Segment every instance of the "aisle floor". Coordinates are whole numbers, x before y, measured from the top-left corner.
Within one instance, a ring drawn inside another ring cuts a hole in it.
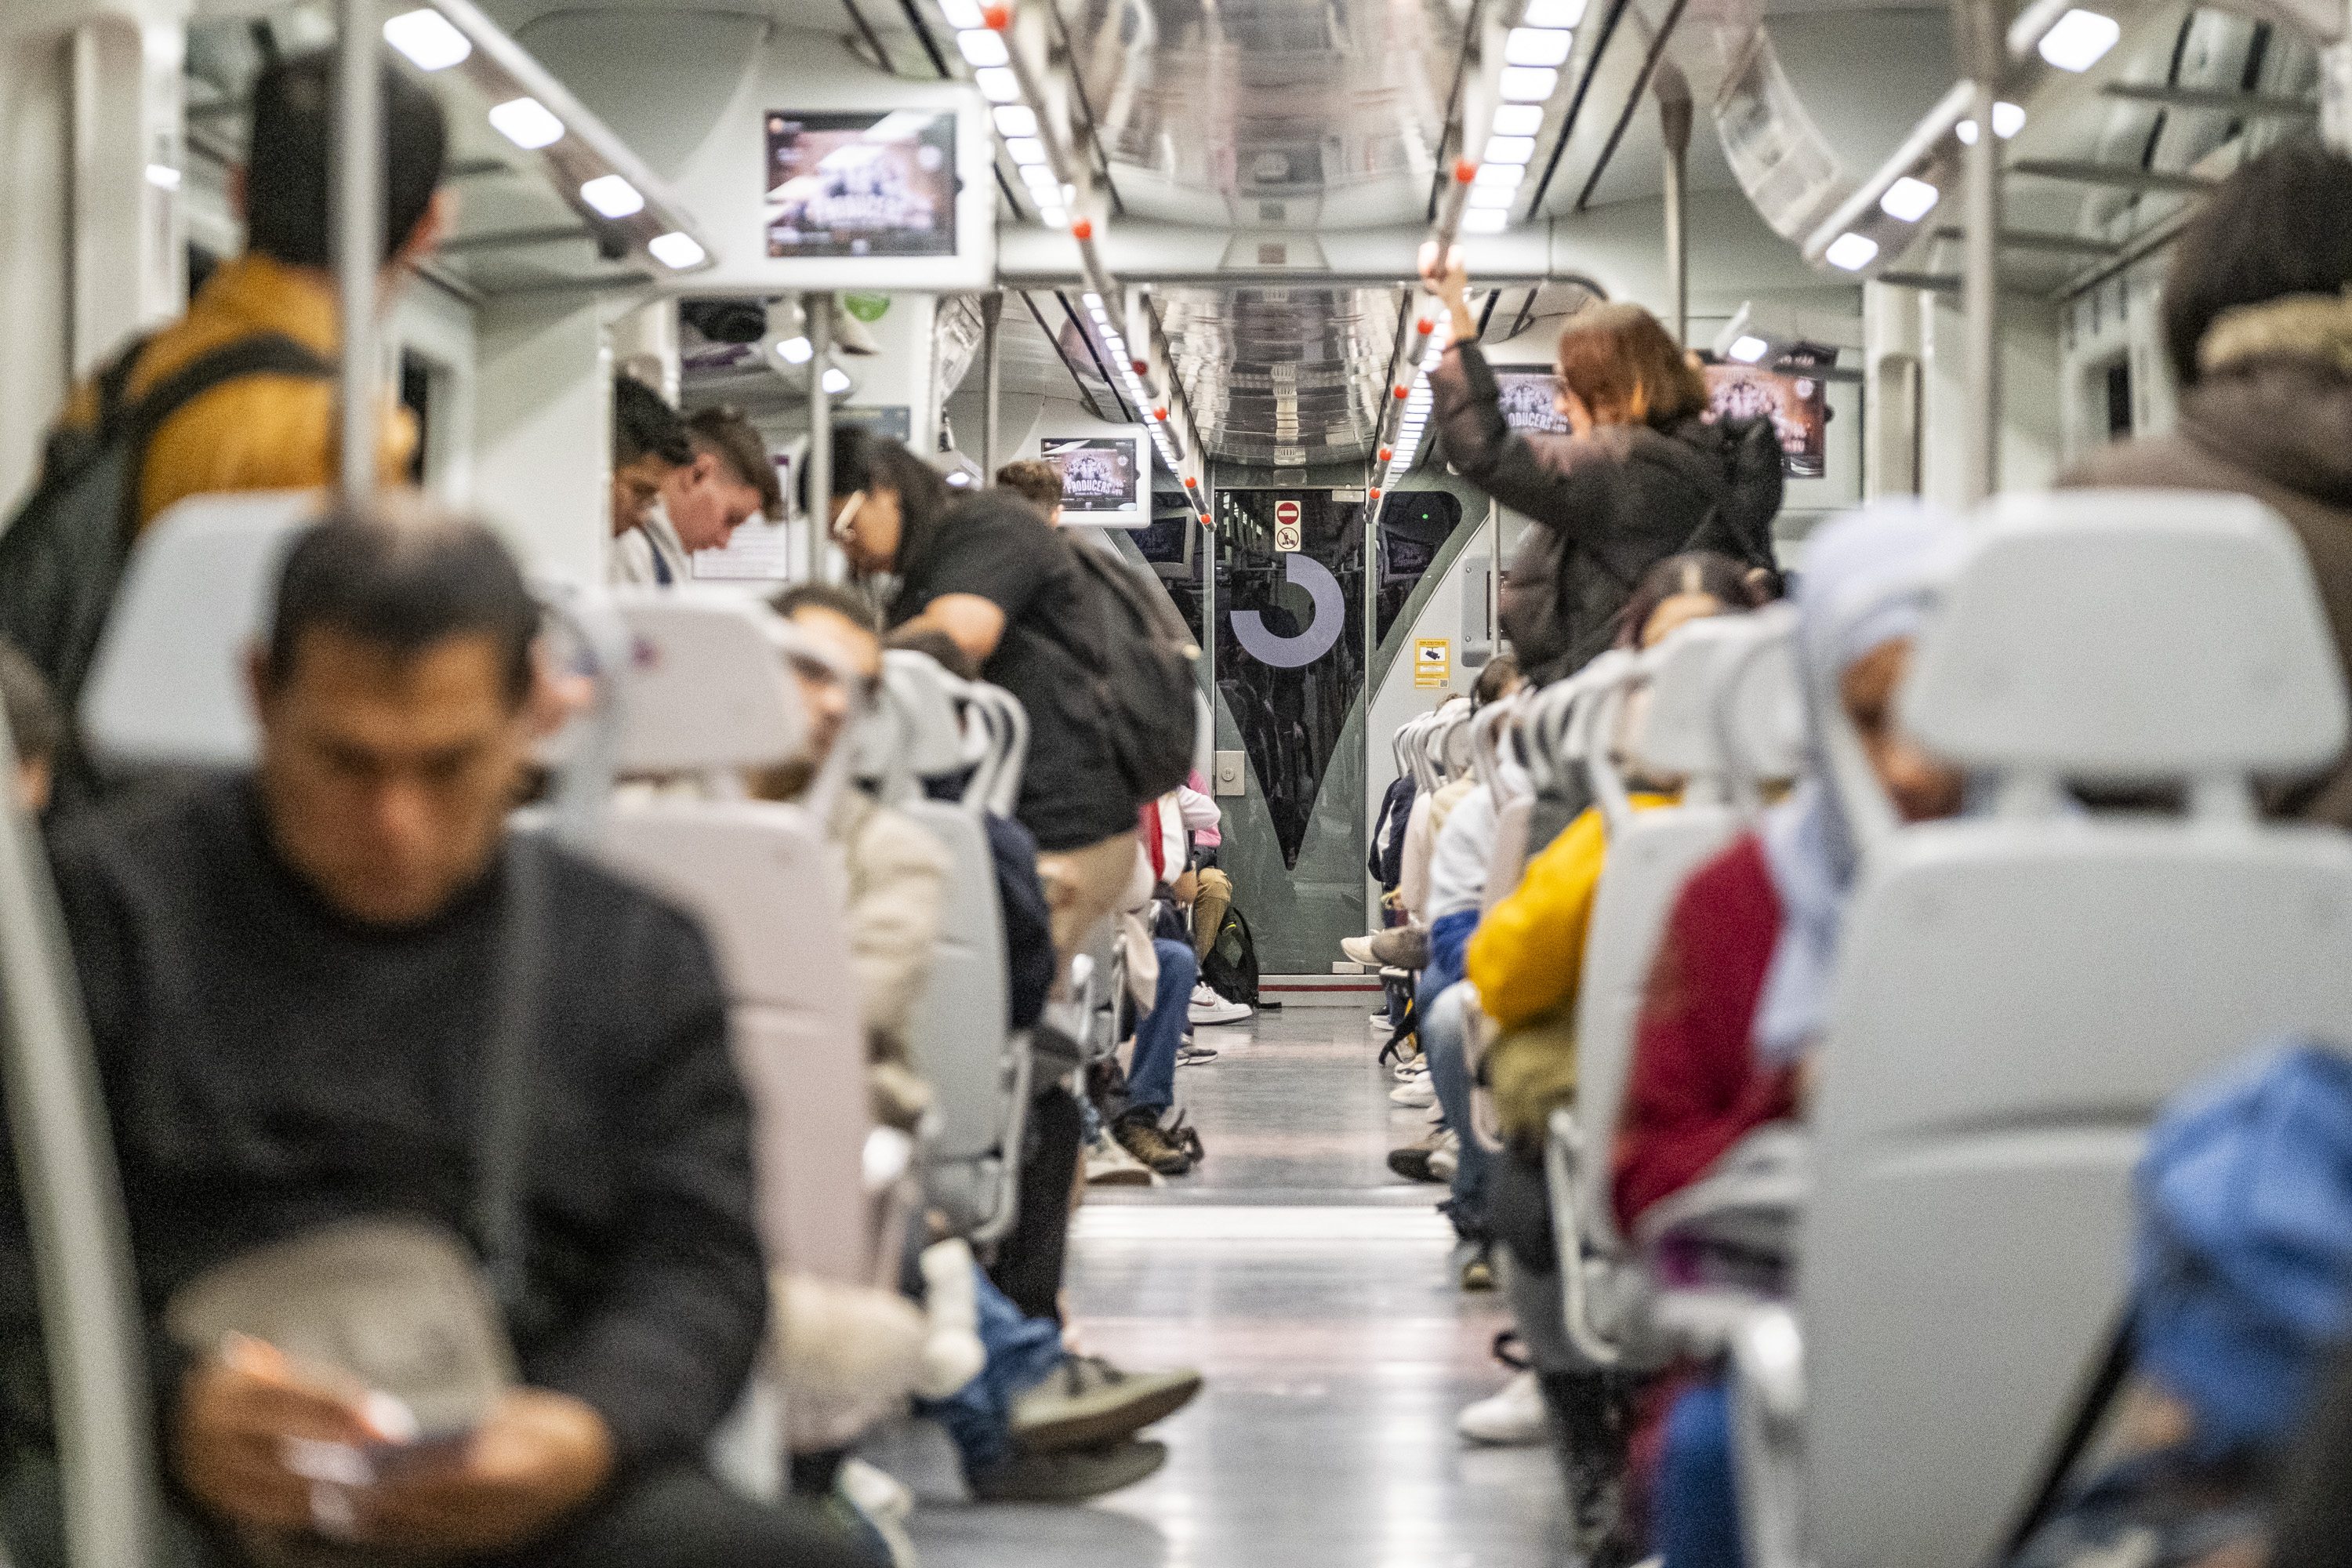
[[[1210,1149],[1203,1169],[1164,1188],[1091,1194],[1075,1226],[1069,1290],[1082,1346],[1128,1366],[1196,1365],[1208,1382],[1194,1405],[1151,1434],[1169,1443],[1170,1463],[1154,1479],[1084,1509],[927,1504],[913,1523],[927,1568],[1538,1568],[1567,1563],[1558,1480],[1546,1449],[1469,1449],[1453,1431],[1457,1408],[1501,1385],[1488,1345],[1508,1319],[1495,1296],[1465,1297],[1452,1284],[1452,1232],[1432,1207],[1441,1190],[1402,1183],[1386,1171],[1385,1151],[1421,1131],[1425,1112],[1394,1112],[1362,1008],[1295,1008],[1250,1025],[1198,1031],[1220,1058],[1180,1073],[1180,1094]]]

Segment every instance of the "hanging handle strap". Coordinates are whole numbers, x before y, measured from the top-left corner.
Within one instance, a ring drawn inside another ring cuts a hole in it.
[[[523,1302],[528,1246],[526,1192],[534,1047],[541,1012],[548,931],[549,849],[530,832],[516,832],[509,842],[505,870],[506,898],[489,1030],[484,1041],[482,1091],[478,1118],[472,1219],[474,1233],[493,1292],[510,1317]]]

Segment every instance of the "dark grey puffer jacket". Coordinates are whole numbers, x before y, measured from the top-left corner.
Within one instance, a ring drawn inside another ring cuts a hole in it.
[[[1475,341],[1450,348],[1432,377],[1434,417],[1444,458],[1465,479],[1535,522],[1507,565],[1501,619],[1524,670],[1540,683],[1571,673],[1610,644],[1617,617],[1638,580],[1658,561],[1688,550],[1713,550],[1755,565],[1772,565],[1771,526],[1782,499],[1781,452],[1769,420],[1686,421],[1668,432],[1645,426],[1605,426],[1587,437],[1550,441],[1542,451],[1507,426],[1494,374]]]

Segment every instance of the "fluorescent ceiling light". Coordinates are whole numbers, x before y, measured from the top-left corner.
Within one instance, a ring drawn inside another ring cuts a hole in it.
[[[1544,115],[1543,107],[1536,104],[1503,104],[1495,109],[1491,129],[1498,135],[1532,137],[1541,131]]]
[[[1047,193],[1058,196],[1059,183],[1051,168],[1040,165],[1026,165],[1020,168],[1020,178],[1034,191]]]
[[[1497,135],[1490,137],[1485,151],[1483,163],[1476,177],[1483,181],[1488,178],[1488,170],[1526,164],[1532,159],[1535,150],[1535,142],[1532,136]]]
[[[821,379],[822,389],[828,395],[838,395],[850,391],[851,381],[849,376],[841,367],[827,367]]]
[[[1058,205],[1040,207],[1040,221],[1047,226],[1057,230],[1066,228],[1069,221],[1067,212]]]
[[[614,173],[591,180],[580,186],[580,195],[589,205],[607,218],[619,219],[632,216],[645,208],[645,197],[622,175]]]
[[[1516,203],[1517,191],[1511,187],[1491,184],[1474,185],[1468,196],[1468,206],[1472,209],[1495,209],[1507,210]]]
[[[1005,137],[1035,137],[1038,133],[1038,121],[1034,110],[1025,104],[1013,103],[996,106],[992,111],[993,122],[999,134]]]
[[[685,270],[700,265],[706,258],[707,254],[703,247],[691,237],[680,231],[672,231],[659,236],[647,242],[647,249],[659,262],[675,270]]]
[[[535,99],[525,96],[493,106],[487,113],[490,125],[507,139],[522,150],[537,150],[552,144],[565,135],[562,121]]]
[[[424,72],[435,72],[455,66],[471,56],[472,45],[457,28],[436,9],[418,8],[387,19],[382,26],[385,40]]]
[[[940,10],[951,27],[960,30],[980,28],[985,25],[980,0],[940,0]]]
[[[2120,22],[2098,12],[2077,8],[2067,11],[2040,41],[2038,50],[2043,59],[2055,68],[2075,73],[2085,71],[2112,49],[2120,37]]]
[[[1557,88],[1559,72],[1550,68],[1507,66],[1498,74],[1499,96],[1507,102],[1525,102],[1540,103],[1549,99]]]
[[[1909,176],[1904,176],[1897,179],[1882,197],[1880,203],[1881,209],[1890,216],[1905,222],[1916,222],[1935,207],[1939,198],[1939,191],[1932,184]]]
[[[785,363],[797,365],[808,363],[813,358],[814,349],[811,340],[803,335],[782,341],[776,345],[775,352]]]
[[[1879,247],[1876,242],[1865,236],[1851,232],[1842,236],[1829,246],[1824,253],[1824,258],[1832,265],[1846,271],[1857,271],[1869,265],[1878,255]]]
[[[1021,91],[1017,77],[1008,66],[997,66],[976,70],[974,79],[983,96],[992,102],[1001,104],[1015,102],[1021,98]]]
[[[1567,60],[1573,43],[1573,34],[1566,30],[1523,26],[1511,29],[1506,37],[1505,58],[1507,67],[1558,67]]]
[[[1045,165],[1048,160],[1047,153],[1040,140],[1030,135],[1005,138],[1005,148],[1017,165],[1027,166]]]
[[[1521,20],[1523,25],[1530,27],[1559,28],[1572,28],[1580,23],[1587,8],[1586,0],[1529,0]]]
[[[967,62],[977,68],[1005,67],[1009,59],[1009,52],[1003,37],[995,31],[982,27],[961,31],[957,34],[958,46]]]
[[[1508,212],[1498,209],[1474,209],[1465,213],[1462,221],[1463,232],[1477,234],[1494,234],[1502,232],[1507,225]]]
[[[1991,116],[1993,130],[1998,139],[2004,140],[2013,139],[2022,129],[2026,121],[2026,111],[2018,104],[1996,100]]]
[[[1766,340],[1751,334],[1742,334],[1728,348],[1727,356],[1736,361],[1752,364],[1760,362],[1770,347]]]
[[[145,174],[148,183],[159,189],[168,192],[179,190],[183,181],[183,172],[177,168],[167,164],[151,163],[146,166]]]

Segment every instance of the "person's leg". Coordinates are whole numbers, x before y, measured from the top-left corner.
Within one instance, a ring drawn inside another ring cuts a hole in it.
[[[1071,1187],[1079,1164],[1081,1117],[1076,1099],[1057,1084],[1036,1098],[1030,1110],[1028,1148],[1020,1172],[1017,1213],[1013,1227],[999,1244],[988,1275],[1025,1316],[1059,1321],[1058,1298],[1066,1254]]]
[[[1129,1114],[1147,1113],[1155,1121],[1172,1105],[1177,1056],[1186,1025],[1189,999],[1199,972],[1192,952],[1181,942],[1164,939],[1154,939],[1160,969],[1153,1007],[1137,1022],[1127,1087]]]
[[[1688,1390],[1680,1396],[1667,1417],[1658,1481],[1654,1541],[1667,1568],[1740,1568],[1743,1560],[1735,1479],[1731,1461],[1731,1433],[1727,1388],[1719,1379]]]
[[[1471,1119],[1473,1089],[1465,1055],[1464,1009],[1473,994],[1465,984],[1454,984],[1437,995],[1420,1030],[1423,1050],[1429,1064],[1430,1080],[1448,1127],[1455,1132],[1459,1144],[1458,1162],[1452,1184],[1455,1224],[1466,1233],[1484,1237],[1486,1226],[1486,1189],[1491,1156],[1475,1135]]]
[[[1044,1381],[1063,1357],[1060,1331],[1051,1320],[1027,1318],[982,1275],[975,1279],[978,1332],[987,1355],[982,1373],[947,1399],[922,1403],[921,1413],[938,1421],[955,1444],[967,1478],[987,1475],[1008,1461],[1013,1455],[1012,1414],[1018,1394]]]
[[[480,1560],[479,1568],[874,1568],[873,1562],[814,1505],[790,1498],[772,1505],[733,1494],[699,1468],[677,1462],[629,1479],[548,1540],[515,1554]]]
[[[1197,874],[1197,888],[1192,911],[1193,942],[1196,961],[1204,961],[1214,943],[1223,921],[1232,901],[1233,885],[1227,874],[1213,866],[1203,866]]]
[[[1046,896],[1056,963],[1055,994],[1058,997],[1066,994],[1069,962],[1083,947],[1095,923],[1115,910],[1137,872],[1137,839],[1131,832],[1072,849],[1042,853],[1037,858],[1038,873]]]

